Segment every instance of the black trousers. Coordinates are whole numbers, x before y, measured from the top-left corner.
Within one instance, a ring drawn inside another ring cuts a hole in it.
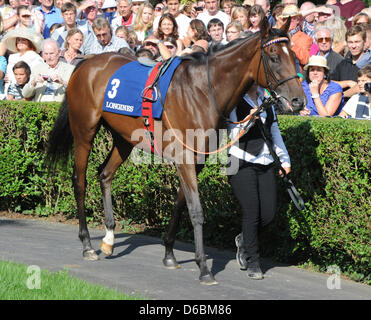
[[[248,163],[240,160],[240,167],[237,173],[229,177],[230,182],[234,193],[240,204],[242,211],[242,230],[244,242],[244,246],[247,252],[248,262],[253,262],[259,259],[259,251],[258,234],[260,229],[266,226],[273,221],[275,215],[277,203],[277,189],[275,171],[273,164],[268,166]]]

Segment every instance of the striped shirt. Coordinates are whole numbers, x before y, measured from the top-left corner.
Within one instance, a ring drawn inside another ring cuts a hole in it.
[[[83,43],[80,49],[80,50],[84,56],[85,55],[89,48],[93,43],[95,37],[92,28],[88,22],[84,20],[77,20],[76,22],[76,26],[83,34]],[[67,26],[62,26],[54,31],[51,37],[52,39],[56,40],[61,48],[63,48],[64,44],[68,31],[66,27]]]

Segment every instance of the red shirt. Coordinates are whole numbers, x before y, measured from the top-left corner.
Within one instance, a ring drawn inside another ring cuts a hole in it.
[[[347,28],[351,28],[351,21],[348,21],[348,18],[355,16],[358,13],[364,8],[366,7],[365,3],[363,1],[359,0],[353,0],[345,4],[341,4],[340,2],[336,3],[335,5],[339,7],[341,16],[347,19],[346,23],[345,23]]]
[[[121,22],[121,23],[123,26],[130,27],[132,25],[133,21],[134,14],[132,12],[130,16],[126,21],[123,16]]]

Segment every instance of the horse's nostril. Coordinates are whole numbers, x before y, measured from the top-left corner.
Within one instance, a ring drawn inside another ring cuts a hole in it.
[[[295,110],[299,110],[303,108],[304,106],[304,99],[297,97],[298,98],[293,98],[291,104],[294,109]]]

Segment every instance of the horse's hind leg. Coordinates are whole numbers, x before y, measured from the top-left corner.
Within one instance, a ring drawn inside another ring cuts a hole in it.
[[[181,217],[182,213],[186,206],[186,202],[185,198],[184,193],[181,187],[179,187],[176,199],[174,208],[170,219],[169,228],[164,240],[165,250],[165,256],[163,260],[163,264],[164,264],[166,268],[173,269],[181,268],[180,267],[176,260],[173,250],[177,231]],[[200,173],[204,166],[203,164],[197,164],[196,167],[196,172],[197,176]]]
[[[104,163],[100,166],[99,171],[99,179],[102,192],[104,209],[105,215],[105,220],[106,234],[101,243],[100,248],[103,253],[108,256],[112,255],[113,251],[114,239],[114,230],[115,224],[112,206],[111,188],[112,180],[116,171],[122,163],[126,160],[130,153],[133,147],[123,139],[118,139],[114,139],[114,144],[113,148]]]
[[[89,153],[91,149],[91,143],[83,143],[77,139],[75,139],[75,164],[73,176],[73,181],[75,197],[77,205],[78,214],[79,220],[79,237],[83,245],[83,255],[84,259],[89,260],[98,260],[99,258],[94,250],[91,245],[89,233],[86,220],[85,205],[86,179],[86,173],[88,158]]]
[[[164,240],[165,248],[165,256],[163,260],[164,267],[171,269],[175,269],[180,267],[175,258],[173,251],[176,233],[179,223],[181,215],[186,205],[184,193],[181,187],[179,187],[176,200],[175,205],[170,221],[169,229]]]

